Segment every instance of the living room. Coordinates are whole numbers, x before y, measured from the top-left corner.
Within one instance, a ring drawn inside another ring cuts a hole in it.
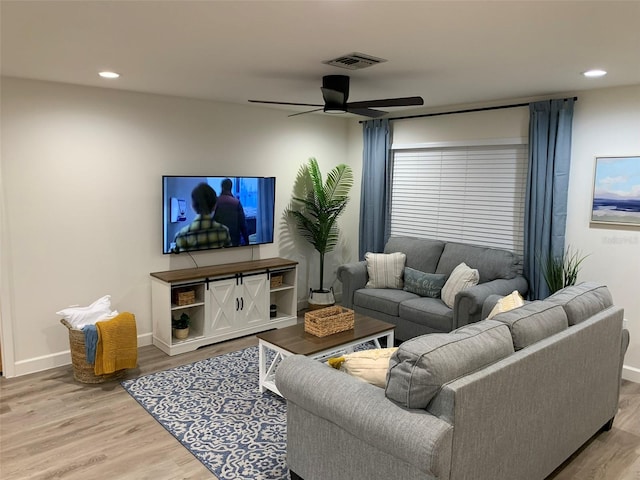
[[[141,345],[151,341],[149,272],[194,266],[189,257],[161,255],[160,215],[161,176],[169,174],[264,175],[277,177],[276,217],[281,215],[290,198],[297,169],[310,157],[316,157],[325,169],[342,162],[352,165],[356,178],[351,201],[341,222],[347,245],[330,257],[329,271],[357,257],[357,248],[362,140],[360,120],[307,114],[287,119],[287,112],[240,105],[5,77],[2,82],[4,223],[2,301],[4,374],[11,377],[68,363],[66,331],[56,321],[55,312],[71,304],[88,304],[102,295],[110,294],[115,308],[136,312]],[[592,229],[588,223],[595,155],[634,155],[638,149],[638,85],[598,90],[597,83],[584,83],[593,89],[578,93],[573,126],[572,161],[567,221],[567,243],[587,255],[580,280],[599,279],[611,286],[616,302],[624,305],[632,340],[625,362],[624,376],[640,382],[640,349],[635,318],[640,315],[640,304],[632,283],[640,263],[628,261],[638,255],[640,239],[637,229]],[[423,143],[494,137],[501,126],[509,126],[503,137],[527,137],[526,107],[518,114],[510,110],[396,122],[394,137],[398,143]],[[196,261],[201,265],[232,262],[256,257],[285,256],[301,262],[298,292],[306,292],[317,262],[305,252],[288,251],[284,241],[257,248],[199,254]],[[520,99],[504,98],[481,106],[520,103]],[[458,105],[442,107],[438,111],[459,110]],[[37,229],[29,219],[40,215]],[[437,123],[420,137],[415,134]],[[38,215],[44,205],[48,214]]]
[[[317,260],[310,250],[296,250],[281,217],[290,200],[297,170],[310,157],[316,157],[324,171],[341,162],[352,166],[355,178],[350,202],[341,222],[343,243],[328,259],[327,275],[338,294],[341,286],[334,277],[338,265],[357,260],[363,140],[361,118],[311,114],[287,118],[293,111],[252,105],[233,102],[162,94],[153,90],[105,88],[65,81],[64,76],[40,79],[6,71],[3,57],[2,96],[1,233],[0,242],[0,314],[3,375],[11,378],[70,364],[67,332],[54,312],[73,304],[86,305],[104,295],[110,295],[115,309],[136,313],[139,346],[151,345],[152,330],[150,272],[210,265],[279,256],[299,261],[298,286],[300,304],[316,278]],[[566,243],[588,255],[580,272],[579,281],[598,280],[609,286],[616,304],[624,307],[631,340],[624,362],[623,378],[640,383],[640,300],[634,280],[640,276],[640,230],[633,227],[603,228],[590,225],[595,156],[637,156],[640,152],[640,82],[636,65],[636,82],[603,87],[597,80],[583,80],[582,87],[541,92],[534,84],[491,98],[468,96],[462,101],[438,102],[402,113],[414,114],[523,103],[544,98],[578,96],[574,112],[566,236]],[[276,242],[267,245],[188,255],[163,255],[161,241],[161,175],[251,175],[276,177]],[[528,137],[528,108],[518,108],[393,122],[394,142],[418,144],[501,138]],[[382,77],[376,97],[388,95],[384,86],[400,80]],[[427,81],[424,90],[404,94],[434,96]],[[287,82],[278,72],[272,73],[273,83]],[[611,52],[604,51],[593,61],[602,63]],[[637,40],[637,33],[625,31],[626,41]],[[3,50],[21,51],[19,47],[6,45],[3,32]],[[316,82],[307,79],[319,97],[319,74]],[[96,59],[88,69],[98,68],[102,61]],[[3,30],[8,9],[3,5]],[[263,99],[288,100],[274,95]],[[108,61],[117,69],[116,58]]]

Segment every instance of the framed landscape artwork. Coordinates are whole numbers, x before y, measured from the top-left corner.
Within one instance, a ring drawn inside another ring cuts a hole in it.
[[[596,224],[623,225],[640,227],[640,156],[608,156],[595,158],[595,167],[591,223]]]

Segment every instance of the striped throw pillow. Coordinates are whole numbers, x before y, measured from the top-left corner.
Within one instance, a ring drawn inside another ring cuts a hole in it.
[[[477,269],[472,269],[463,262],[454,269],[447,280],[441,291],[441,297],[444,302],[449,308],[453,308],[457,293],[465,289],[478,284],[479,280],[479,273]]]
[[[403,289],[403,278],[402,276],[406,259],[406,254],[399,252],[388,254],[379,254],[367,252],[365,258],[367,265],[368,281],[365,288],[386,288]]]

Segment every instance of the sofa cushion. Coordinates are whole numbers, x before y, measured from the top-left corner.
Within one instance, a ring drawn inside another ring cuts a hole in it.
[[[423,272],[434,273],[444,247],[445,242],[431,239],[410,237],[391,237],[385,246],[384,253],[398,252],[402,252],[406,254],[406,266]]]
[[[359,289],[354,294],[353,305],[377,311],[388,315],[395,316],[399,316],[399,307],[402,302],[419,297],[412,293],[397,289]]]
[[[422,272],[409,267],[405,267],[404,272],[404,290],[414,293],[420,296],[425,296],[435,298],[440,298],[441,290],[447,279],[446,275]]]
[[[508,327],[502,323],[491,320],[486,320],[460,328],[447,334],[431,334],[420,336],[402,343],[396,352],[391,358],[387,384],[385,391],[387,397],[409,408],[425,408],[444,384],[485,367],[515,352]]]
[[[364,259],[367,263],[368,283],[364,286],[367,288],[403,288],[403,271],[405,266],[406,254],[398,252],[387,254],[383,254],[367,252]]]
[[[513,341],[514,347],[516,351],[521,349],[568,328],[568,321],[564,310],[558,305],[543,301],[534,301],[526,304],[521,307],[502,313],[496,315],[493,320],[501,322],[505,324],[509,327]]]
[[[462,262],[452,271],[442,289],[441,294],[441,298],[448,307],[453,308],[457,293],[472,286],[477,285],[479,280],[479,274],[478,270],[470,268],[466,263]]]
[[[488,315],[486,319],[490,319],[496,316],[497,314],[506,312],[522,306],[524,305],[524,300],[520,294],[517,289],[510,294],[502,297],[498,300],[493,308]]]
[[[403,319],[419,325],[426,326],[434,330],[444,332],[448,332],[452,330],[453,320],[453,310],[446,306],[442,300],[429,297],[419,297],[402,301],[399,306],[399,316]]]
[[[595,314],[613,305],[612,297],[606,285],[598,282],[583,282],[583,283],[561,289],[544,300],[562,306],[566,313],[568,319],[569,325],[575,325],[589,318]]]
[[[382,388],[386,387],[386,380],[389,367],[389,361],[391,356],[397,350],[397,346],[392,348],[384,348],[364,350],[346,354],[342,356],[328,359],[327,363],[331,366],[362,380]]]
[[[464,262],[472,268],[478,269],[480,276],[479,283],[484,283],[498,278],[509,279],[516,277],[518,273],[518,267],[520,263],[519,257],[515,254],[507,250],[484,247],[452,242],[448,242],[445,246],[437,266],[435,273],[450,274],[459,263]]]

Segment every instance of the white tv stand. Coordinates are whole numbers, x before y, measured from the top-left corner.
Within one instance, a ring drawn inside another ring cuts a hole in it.
[[[281,258],[270,258],[261,260],[233,263],[213,266],[151,273],[152,289],[153,344],[169,355],[174,355],[191,351],[203,346],[262,331],[294,325],[297,321],[297,262]],[[189,336],[185,339],[175,339],[172,334],[172,318],[179,318],[183,312],[190,316]],[[176,293],[185,289],[194,291],[195,297],[190,304],[178,305],[175,301]],[[282,284],[271,286],[271,279],[282,275]],[[277,313],[275,317],[270,317],[270,305],[276,305]]]

